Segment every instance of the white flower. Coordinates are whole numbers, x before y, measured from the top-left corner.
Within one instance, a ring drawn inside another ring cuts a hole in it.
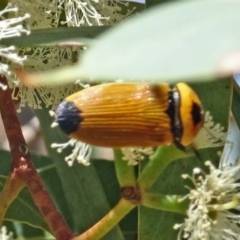
[[[64,9],[65,14],[66,18],[66,21],[62,21],[61,24],[66,24],[69,26],[78,26],[85,25],[89,26],[96,25],[106,25],[113,24],[125,18],[131,14],[135,9],[128,10],[124,15],[121,12],[121,5],[128,6],[128,3],[112,0],[109,1],[103,0],[59,0],[58,9]]]
[[[99,1],[91,1],[87,0],[87,1],[74,0],[68,1],[70,0],[63,0],[60,2],[60,6],[63,5],[65,9],[66,17],[66,22],[60,22],[63,24],[67,23],[69,27],[70,26],[77,26],[86,25],[90,26],[95,25],[103,25],[102,22],[103,19],[109,19],[109,17],[105,17],[98,13],[96,8],[93,6]],[[94,22],[95,24],[91,23]]]
[[[22,15],[26,13],[26,12],[30,14],[32,16],[26,22],[26,24],[31,30],[35,29],[39,29],[57,27],[59,23],[59,19],[61,12],[57,5],[58,5],[58,1],[56,0],[34,0],[36,1],[28,0],[9,0],[9,2],[13,5],[17,6],[18,10],[18,12],[14,14],[12,13],[9,14],[8,17],[12,17],[14,15]]]
[[[21,16],[16,17],[8,18],[5,17],[6,14],[13,13],[15,14],[18,10],[18,8],[17,7],[13,7],[12,4],[8,4],[6,8],[4,10],[0,11],[0,20],[1,18],[0,25],[0,40],[5,38],[9,38],[19,36],[23,33],[29,34],[30,32],[22,26],[22,22],[29,18],[31,16],[28,14],[24,14],[24,15],[20,17]]]
[[[18,107],[18,111],[20,112],[22,107],[24,107],[27,102],[30,107],[31,107],[35,109],[41,109],[43,104],[46,107],[50,107],[54,109],[58,106],[61,101],[74,92],[76,92],[80,90],[80,85],[82,84],[77,83],[76,84],[72,84],[64,86],[65,87],[60,86],[50,87],[49,88],[43,87],[38,87],[37,89],[33,88],[29,88],[20,84],[20,85],[13,87],[12,94],[12,99],[16,100],[21,99],[21,101]],[[10,86],[12,86],[11,83]]]
[[[13,233],[11,232],[7,233],[7,228],[4,226],[2,226],[0,230],[0,240],[13,240]]]
[[[121,149],[123,156],[122,160],[128,161],[128,165],[137,165],[139,162],[140,161],[144,159],[144,155],[150,156],[154,153],[153,148],[149,147],[150,148],[121,148]]]
[[[65,156],[65,161],[67,162],[69,166],[72,166],[75,160],[77,160],[77,162],[82,164],[86,166],[87,166],[91,163],[89,163],[92,150],[91,146],[85,143],[78,141],[74,139],[72,139],[67,142],[67,143],[58,144],[60,143],[55,143],[50,146],[53,148],[57,148],[58,153],[59,152],[63,152],[61,151],[69,146],[73,148],[72,152],[73,153],[66,157]]]
[[[4,10],[0,11],[0,43],[2,38],[3,39],[19,36],[23,33],[27,34],[31,33],[26,29],[22,26],[22,22],[29,18],[29,14],[26,14],[23,16],[9,18],[5,18],[7,14],[13,13],[15,14],[18,10],[18,8],[14,7],[13,8],[11,4],[8,4],[6,8]],[[13,46],[8,47],[0,45],[0,74],[3,75],[13,82],[17,81],[14,73],[9,69],[9,65],[5,62],[11,62],[19,65],[23,65],[23,61],[27,58],[23,56],[23,57],[19,56],[16,52],[16,48]],[[7,86],[0,84],[1,89],[6,89]]]
[[[196,138],[194,139],[193,144],[196,149],[209,148],[217,147],[222,146],[224,145],[226,140],[227,134],[227,132],[224,132],[224,127],[223,127],[218,123],[214,123],[213,120],[212,116],[211,116],[209,111],[206,111],[204,125],[199,132]]]
[[[195,188],[190,190],[189,194],[185,196],[182,200],[188,198],[190,201],[189,207],[187,213],[187,217],[184,223],[175,225],[174,228],[176,229],[180,228],[178,239],[199,240],[228,240],[233,239],[235,240],[240,239],[240,230],[239,226],[240,220],[240,214],[239,216],[240,206],[239,202],[240,200],[240,186],[238,174],[240,170],[240,166],[226,166],[220,169],[215,168],[209,161],[205,163],[209,168],[210,172],[208,175],[198,168],[194,169],[192,177],[188,175],[183,175],[184,178],[189,178],[193,183]]]

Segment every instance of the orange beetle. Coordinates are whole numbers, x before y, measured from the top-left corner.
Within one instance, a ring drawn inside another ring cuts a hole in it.
[[[172,88],[167,84],[157,84],[153,85],[145,83],[107,83],[88,88],[71,95],[61,102],[56,111],[56,120],[62,130],[71,138],[77,139],[92,145],[99,146],[116,148],[123,147],[151,147],[173,143],[180,148],[190,145],[203,124],[203,109],[200,101],[197,95],[189,86],[184,83],[178,83]]]

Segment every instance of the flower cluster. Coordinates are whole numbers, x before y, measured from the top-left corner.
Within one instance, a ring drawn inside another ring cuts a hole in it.
[[[79,0],[59,0],[58,7],[59,8],[64,10],[66,16],[66,20],[61,22],[62,24],[66,24],[69,26],[78,26],[85,25],[89,26],[96,25],[108,25],[113,24],[125,18],[131,14],[135,9],[128,9],[127,13],[122,14],[122,7],[120,6],[126,7],[128,6],[128,2],[115,1],[113,0],[108,1],[104,0],[87,0],[83,1]]]
[[[153,148],[149,148],[151,147],[147,148],[122,148],[123,160],[128,161],[128,164],[131,165],[137,165],[139,162],[140,161],[144,159],[144,155],[149,156],[147,157],[151,156],[154,152]]]
[[[196,149],[209,148],[217,147],[222,146],[224,145],[226,140],[227,134],[224,130],[224,129],[219,123],[215,123],[213,120],[213,117],[211,116],[209,111],[206,111],[205,113],[204,126],[203,126],[194,140],[193,144]]]
[[[240,200],[240,192],[239,194],[240,187],[239,178],[240,166],[226,166],[222,168],[215,168],[208,160],[205,164],[209,167],[209,174],[207,174],[197,167],[193,171],[193,176],[183,175],[183,178],[189,178],[193,183],[195,188],[190,190],[189,194],[185,196],[182,200],[188,198],[190,201],[189,207],[187,213],[187,217],[184,223],[174,225],[175,230],[180,228],[178,239],[199,240],[220,240],[239,239],[239,232],[240,214],[239,216],[240,206],[239,202]]]
[[[16,13],[18,10],[18,8],[13,6],[9,3],[6,8],[4,10],[0,11],[0,41],[3,39],[19,36],[23,33],[27,34],[31,33],[29,31],[24,28],[22,24],[24,21],[30,17],[30,15],[26,13],[22,16],[14,17],[10,18],[6,18],[6,15],[12,13]],[[10,70],[9,66],[10,65],[5,62],[11,62],[19,65],[23,65],[23,61],[27,59],[24,56],[22,57],[17,54],[16,49],[14,46],[9,46],[11,47],[0,45],[0,74],[3,75],[13,82],[17,82],[15,74]],[[1,84],[0,86],[3,90],[4,88],[8,87]]]
[[[64,25],[68,27],[78,27],[83,25],[87,26],[98,25],[107,25],[112,24],[121,20],[128,16],[133,10],[122,13],[122,6],[129,4],[125,2],[117,2],[114,0],[109,1],[101,0],[90,0],[86,1],[76,0],[48,0],[44,1],[40,0],[36,1],[28,0],[24,1],[18,0],[10,0],[8,6],[4,10],[0,12],[0,20],[5,19],[0,22],[0,39],[18,36],[22,33],[30,33],[22,26],[27,26],[32,30],[50,28],[55,28],[60,25]],[[50,47],[46,46],[34,47],[22,47],[18,49],[18,54],[15,53],[16,51],[15,47],[0,48],[0,57],[4,58],[4,64],[1,60],[0,67],[0,73],[5,75],[9,81],[9,85],[13,90],[12,96],[14,100],[19,100],[20,102],[18,111],[27,104],[36,109],[41,109],[43,105],[54,109],[60,101],[68,95],[76,91],[78,86],[73,84],[62,87],[51,87],[29,88],[21,85],[16,78],[15,73],[11,70],[16,68],[15,64],[21,65],[24,60],[24,69],[30,72],[42,71],[72,64],[76,61],[72,60],[80,57],[83,51],[82,47],[75,48],[69,47]],[[65,15],[65,20],[62,19]]]

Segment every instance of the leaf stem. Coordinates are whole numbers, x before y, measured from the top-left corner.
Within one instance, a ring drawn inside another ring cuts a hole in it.
[[[151,158],[140,174],[138,180],[137,180],[139,188],[141,188],[141,191],[145,191],[149,189],[163,171],[171,162],[180,158],[188,157],[193,155],[193,151],[185,152],[179,149],[176,146],[172,145],[170,146],[165,146],[159,147]]]
[[[158,194],[147,192],[142,192],[141,195],[141,203],[142,205],[147,207],[165,211],[173,212],[183,214],[185,215],[189,205],[189,202],[185,200],[184,202],[180,201],[179,201],[182,197],[183,196],[173,195],[168,195]]]
[[[133,187],[137,187],[137,183],[136,178],[134,171],[134,167],[129,165],[128,165],[127,161],[123,161],[122,157],[123,157],[121,150],[122,149],[114,149],[114,153],[115,159],[114,164],[115,162],[115,168],[117,176],[118,181],[121,187],[131,186]]]
[[[122,198],[114,208],[97,223],[92,227],[88,230],[79,236],[74,238],[74,240],[96,240],[100,239],[117,224],[120,220],[136,206],[130,202]]]

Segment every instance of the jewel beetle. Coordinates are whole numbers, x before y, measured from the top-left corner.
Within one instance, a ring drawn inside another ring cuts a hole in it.
[[[135,83],[119,83],[106,83],[87,88],[71,95],[60,103],[56,111],[56,121],[62,130],[70,137],[92,145],[99,146],[116,148],[123,147],[152,147],[174,143],[177,147],[182,148],[191,144],[203,124],[204,120],[203,110],[200,99],[191,87],[184,83],[178,83],[172,87],[168,84],[163,83],[159,84]]]

